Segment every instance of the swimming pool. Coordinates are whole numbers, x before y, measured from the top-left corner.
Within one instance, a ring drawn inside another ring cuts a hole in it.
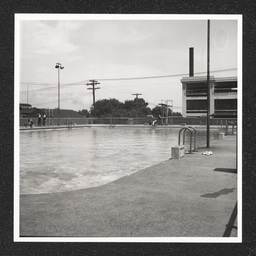
[[[20,194],[30,194],[60,192],[103,185],[119,178],[133,173],[144,168],[161,162],[167,160],[171,157],[171,147],[177,144],[179,129],[171,128],[161,128],[153,129],[150,127],[117,127],[113,128],[105,127],[86,127],[69,130],[33,131],[23,132],[20,133]],[[198,144],[205,140],[205,130],[198,132]],[[217,132],[211,134],[211,139],[216,138]]]

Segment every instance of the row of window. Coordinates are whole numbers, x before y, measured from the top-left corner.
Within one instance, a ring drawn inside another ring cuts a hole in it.
[[[214,110],[217,111],[232,111],[237,110],[237,99],[215,99],[214,102]],[[189,111],[196,112],[206,112],[207,110],[207,100],[187,100],[186,103],[187,103],[186,106],[187,113],[189,113]]]
[[[187,97],[202,96],[206,96],[207,94],[207,83],[194,83],[192,84],[187,84],[186,87],[186,95]],[[224,93],[237,92],[237,82],[218,82],[214,83],[214,93]]]

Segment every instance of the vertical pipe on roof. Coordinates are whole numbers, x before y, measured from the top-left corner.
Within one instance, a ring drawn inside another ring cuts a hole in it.
[[[195,48],[191,47],[189,49],[189,76],[192,77],[194,76],[194,49]]]

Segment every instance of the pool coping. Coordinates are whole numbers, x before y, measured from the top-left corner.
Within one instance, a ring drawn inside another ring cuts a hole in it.
[[[204,129],[208,128],[204,125],[205,126],[199,125],[188,125],[184,126],[180,125],[159,125],[155,126],[147,125],[126,125],[120,124],[116,125],[104,124],[85,124],[81,125],[74,125],[70,127],[70,126],[63,125],[57,126],[35,126],[31,128],[29,127],[19,127],[19,131],[34,131],[53,130],[61,130],[65,129],[82,128],[86,127],[87,128],[102,127],[113,128],[118,127],[116,128],[123,127],[136,128],[140,127],[141,128],[160,129],[180,128],[188,127],[191,126],[198,129]],[[224,129],[222,126],[222,128],[218,125],[212,125],[211,124],[210,129]]]

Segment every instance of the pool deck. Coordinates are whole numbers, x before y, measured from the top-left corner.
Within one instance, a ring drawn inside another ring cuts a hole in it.
[[[237,196],[236,135],[229,135],[222,140],[212,141],[210,150],[214,153],[208,157],[201,154],[208,149],[202,148],[192,154],[187,154],[181,159],[170,159],[150,167],[146,168],[141,167],[140,171],[102,186],[68,192],[20,196],[20,236],[37,237],[118,237],[221,237],[237,237],[237,231],[236,210]]]

